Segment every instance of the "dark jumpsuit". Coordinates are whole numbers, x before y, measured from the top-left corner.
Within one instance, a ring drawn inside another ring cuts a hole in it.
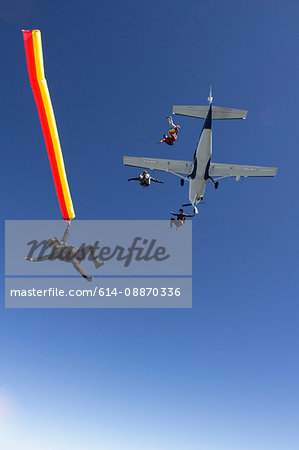
[[[163,184],[164,182],[158,180],[150,176],[148,176],[148,177],[143,174],[140,174],[139,177],[133,178],[128,179],[128,181],[139,181],[141,186],[145,187],[149,187],[151,182],[152,181],[157,183],[161,183]]]
[[[177,213],[179,214],[173,213],[171,212],[172,215],[176,216],[176,220],[175,218],[171,218],[169,227],[172,228],[172,225],[175,224],[177,230],[180,226],[183,226],[185,222],[186,217],[194,217],[194,213],[193,215],[188,215],[184,213]]]
[[[58,259],[63,262],[72,263],[73,267],[86,279],[91,282],[93,277],[89,277],[86,272],[80,264],[81,261],[83,261],[90,251],[91,257],[92,255],[92,260],[96,268],[100,267],[105,263],[99,261],[94,253],[95,250],[93,245],[87,245],[78,249],[72,246],[66,244],[69,234],[71,226],[69,222],[62,238],[60,242],[54,238],[49,241],[53,241],[52,251],[49,255],[45,255],[37,258],[31,258],[30,261],[35,262]]]

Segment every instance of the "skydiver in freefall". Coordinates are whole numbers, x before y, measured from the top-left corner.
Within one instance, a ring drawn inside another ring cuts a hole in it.
[[[87,256],[89,252],[92,257],[92,260],[96,268],[98,268],[104,265],[104,262],[100,262],[95,254],[95,249],[93,245],[87,245],[78,249],[72,246],[66,244],[67,238],[68,238],[71,226],[70,221],[67,221],[67,227],[60,242],[56,237],[49,239],[47,245],[53,251],[48,255],[44,255],[40,257],[34,258],[25,257],[25,260],[36,262],[58,259],[64,262],[71,263],[77,272],[78,271],[87,281],[91,282],[93,278],[89,276],[80,264],[83,259]]]
[[[169,145],[174,145],[174,144],[177,139],[177,135],[180,128],[180,126],[179,125],[175,125],[173,121],[172,116],[166,116],[167,119],[171,128],[168,133],[169,135],[168,137],[165,133],[163,136],[163,139],[159,141],[158,142],[158,143],[162,143],[164,142]]]
[[[178,214],[171,212],[169,213],[176,217],[176,220],[175,218],[171,218],[169,228],[172,228],[173,224],[176,226],[176,230],[178,230],[178,228],[184,225],[186,217],[194,217],[195,214],[189,215],[184,213],[183,210],[184,209],[180,209]]]
[[[151,182],[152,181],[158,183],[164,184],[164,182],[162,181],[160,181],[152,177],[151,176],[147,171],[143,171],[143,173],[140,173],[139,177],[133,178],[128,179],[128,181],[133,181],[131,180],[138,181],[142,187],[149,187]]]

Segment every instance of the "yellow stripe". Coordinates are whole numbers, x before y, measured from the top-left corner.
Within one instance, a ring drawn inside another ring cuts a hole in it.
[[[41,38],[41,34],[39,30],[32,30],[33,47],[36,65],[37,79],[40,89],[44,105],[48,123],[54,149],[55,157],[57,164],[66,206],[70,219],[75,217],[72,201],[66,176],[65,168],[61,149],[59,137],[56,124],[55,117],[47,84],[45,77],[44,70],[42,46]]]

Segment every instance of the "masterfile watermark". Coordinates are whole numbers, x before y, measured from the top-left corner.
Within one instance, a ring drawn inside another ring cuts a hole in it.
[[[90,261],[98,260],[104,262],[114,259],[123,263],[124,267],[128,267],[134,258],[135,261],[147,261],[154,260],[157,262],[164,261],[171,256],[163,245],[157,245],[157,240],[155,239],[148,240],[141,237],[135,237],[131,245],[127,248],[121,246],[116,244],[114,248],[107,246],[100,246],[99,241],[88,245],[84,243],[73,251],[72,248],[65,248],[65,247],[54,249],[49,246],[49,241],[44,240],[40,242],[33,240],[27,243],[29,250],[26,259],[30,260],[34,258],[40,258],[47,257],[47,260],[51,261],[59,259],[68,262],[72,262],[72,260],[78,259],[82,261],[87,258]]]
[[[192,243],[191,222],[187,223],[177,231],[168,229],[169,222],[156,220],[148,221],[107,221],[75,221],[70,228],[64,221],[6,221],[5,266],[7,276],[86,276],[120,276],[124,275],[137,276],[190,276],[192,272]]]
[[[6,240],[5,244],[6,256],[5,304],[7,308],[192,308],[192,244],[191,223],[187,223],[177,231],[169,228],[169,221],[157,221],[75,221],[72,225],[61,221],[6,221]]]
[[[34,278],[28,277],[18,278],[7,277],[5,283],[6,296],[5,301],[6,308],[192,308],[192,277],[172,278],[155,277],[149,278],[135,277],[97,278],[86,289],[86,284],[80,278]]]

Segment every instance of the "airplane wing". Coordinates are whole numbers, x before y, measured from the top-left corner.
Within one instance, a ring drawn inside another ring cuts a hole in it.
[[[222,107],[212,106],[212,120],[225,119],[246,119],[248,110],[235,109]],[[205,119],[209,110],[209,106],[175,105],[173,107],[173,114],[180,115],[192,117]]]
[[[252,166],[231,164],[211,163],[209,170],[209,175],[213,177],[275,177],[277,170],[277,168],[270,167]]]
[[[178,173],[188,175],[192,172],[193,168],[193,164],[192,162],[177,160],[171,160],[154,158],[138,157],[134,157],[124,156],[123,161],[124,165],[143,168],[147,169]]]

